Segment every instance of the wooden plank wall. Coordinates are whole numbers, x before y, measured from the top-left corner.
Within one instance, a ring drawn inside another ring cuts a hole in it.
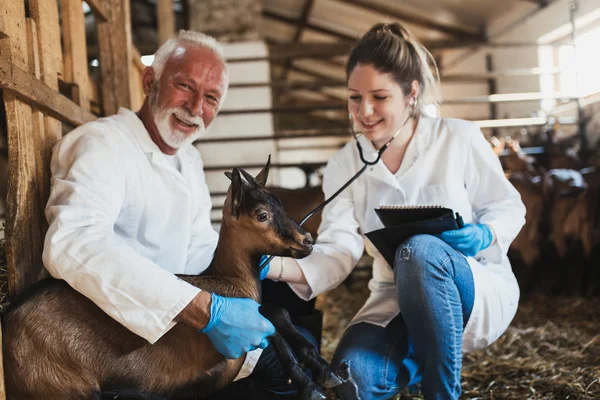
[[[30,17],[26,17],[25,0],[1,1],[0,15],[0,97],[6,112],[9,165],[6,230],[6,244],[9,294],[11,298],[38,279],[43,269],[41,258],[44,237],[47,229],[44,208],[49,194],[51,149],[63,134],[63,122],[75,127],[98,117],[90,111],[90,102],[96,103],[95,110],[101,110],[101,115],[110,115],[118,112],[118,107],[138,108],[143,100],[140,77],[143,66],[139,60],[139,54],[131,44],[129,0],[85,0],[93,11],[98,31],[100,54],[101,82],[92,82],[88,74],[88,67],[84,15],[81,0],[61,0],[59,7],[56,0],[28,0]],[[0,400],[5,400],[4,378],[0,348]],[[66,95],[59,93],[59,79],[70,89]],[[61,28],[64,46],[61,50]]]

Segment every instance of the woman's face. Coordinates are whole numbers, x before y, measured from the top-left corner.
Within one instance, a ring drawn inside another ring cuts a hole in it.
[[[406,110],[411,100],[411,96],[405,96],[401,88],[390,74],[379,72],[371,65],[357,64],[349,76],[348,85],[348,108],[354,124],[354,129],[361,132],[379,148],[388,141],[391,137],[402,125],[410,115],[410,110]]]

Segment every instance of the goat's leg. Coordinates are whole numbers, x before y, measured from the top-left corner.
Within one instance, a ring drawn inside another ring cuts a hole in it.
[[[269,342],[273,347],[286,373],[298,388],[300,400],[325,400],[326,396],[316,384],[305,374],[294,353],[290,346],[278,331],[274,336],[269,337]]]
[[[287,341],[292,348],[299,359],[312,370],[318,384],[324,387],[331,388],[342,384],[342,380],[338,377],[331,367],[319,354],[315,346],[300,333],[293,324],[290,316],[287,310],[272,304],[262,304],[259,311],[268,319],[272,322],[278,331]]]

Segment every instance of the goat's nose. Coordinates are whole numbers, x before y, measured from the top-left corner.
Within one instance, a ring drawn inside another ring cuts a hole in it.
[[[311,245],[313,244],[313,240],[311,235],[312,234],[308,233],[303,240],[303,245]]]

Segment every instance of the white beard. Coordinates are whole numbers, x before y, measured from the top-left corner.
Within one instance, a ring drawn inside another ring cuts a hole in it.
[[[153,107],[155,123],[160,136],[166,144],[175,149],[178,149],[186,145],[191,143],[201,137],[206,131],[204,123],[201,117],[194,117],[189,115],[189,113],[179,108],[172,108],[161,110]],[[175,114],[178,118],[187,123],[198,125],[198,128],[191,134],[186,133],[177,129],[172,129],[170,126],[169,119],[172,114]]]

